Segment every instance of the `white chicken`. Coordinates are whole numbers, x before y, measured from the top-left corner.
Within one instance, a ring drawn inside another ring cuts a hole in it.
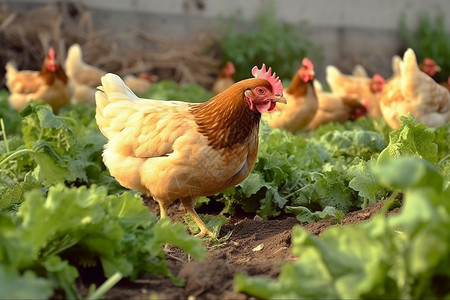
[[[444,87],[436,82],[428,75],[420,70],[417,61],[415,53],[412,49],[408,49],[404,54],[402,61],[397,58],[393,57],[393,66],[394,76],[383,89],[380,100],[380,108],[384,118],[390,127],[397,128],[402,124],[398,117],[404,116],[410,113],[419,121],[430,127],[437,127],[450,121],[450,92]]]

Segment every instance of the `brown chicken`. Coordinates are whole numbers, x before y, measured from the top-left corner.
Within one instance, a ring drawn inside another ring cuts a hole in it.
[[[74,94],[71,103],[84,103],[95,104],[95,97],[96,87],[101,84],[101,77],[106,74],[106,72],[94,66],[90,65],[83,61],[82,50],[79,44],[74,44],[69,47],[65,63],[68,76],[74,85]]]
[[[322,91],[321,83],[315,80],[314,85],[317,95],[319,107],[312,121],[308,124],[308,128],[313,130],[324,124],[331,122],[336,122],[343,123],[349,120],[353,121],[367,114],[367,108],[363,105],[359,99],[339,96],[332,93]]]
[[[225,66],[223,67],[213,85],[212,90],[213,94],[216,95],[227,89],[235,83],[234,75],[235,73],[235,67],[233,63],[231,62],[227,62]]]
[[[12,107],[17,110],[21,110],[31,101],[41,99],[52,106],[53,111],[55,114],[59,112],[61,108],[70,103],[70,99],[73,92],[73,88],[66,74],[56,58],[54,49],[50,47],[48,54],[45,58],[40,71],[30,71],[28,70],[18,71],[14,65],[9,61],[6,65],[6,85],[10,92],[9,101]]]
[[[262,113],[273,110],[278,102],[286,103],[281,82],[275,74],[271,75],[271,67],[267,72],[264,64],[262,69],[253,68],[252,73],[256,78],[240,81],[204,103],[195,104],[177,101],[161,101],[138,98],[117,75],[107,74],[102,79],[102,85],[96,95],[96,121],[103,135],[109,140],[103,153],[103,160],[112,175],[124,187],[137,190],[146,195],[150,196],[159,203],[161,217],[165,217],[168,206],[178,198],[198,225],[201,231],[196,236],[213,235],[194,211],[194,206],[199,196],[212,195],[237,184],[246,178],[254,166],[258,149],[259,125]]]
[[[408,48],[403,57],[403,61],[396,59],[393,63],[394,75],[386,85],[382,92],[380,100],[380,106],[383,116],[390,127],[395,129],[399,127],[401,123],[399,117],[404,116],[410,113],[419,121],[430,127],[438,126],[449,122],[450,118],[450,92],[444,87],[436,82],[428,75],[419,69],[414,51]]]
[[[371,78],[359,76],[354,76],[342,74],[336,67],[329,65],[326,69],[326,80],[330,87],[333,93],[339,96],[361,99],[367,103],[369,107],[369,115],[372,117],[377,117],[381,116],[379,105],[379,101],[380,93],[385,83],[384,79],[380,74],[376,74]]]
[[[318,103],[313,84],[315,74],[313,64],[308,58],[304,58],[300,67],[293,77],[290,86],[285,92],[285,97],[288,103],[287,105],[278,107],[273,110],[269,113],[264,115],[262,119],[266,120],[271,128],[283,128],[293,133],[295,133],[306,127],[313,118],[318,108]]]

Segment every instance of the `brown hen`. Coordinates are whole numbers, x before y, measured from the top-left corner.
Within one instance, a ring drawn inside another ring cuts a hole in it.
[[[257,156],[259,125],[262,113],[273,110],[278,102],[285,103],[281,81],[264,66],[261,70],[255,68],[251,71],[256,78],[240,81],[204,103],[193,104],[179,101],[163,101],[137,98],[117,75],[107,74],[102,79],[102,85],[96,95],[96,121],[101,131],[108,140],[103,155],[103,159],[111,174],[124,187],[137,190],[146,195],[150,196],[160,204],[161,217],[165,217],[168,206],[178,198],[201,229],[197,236],[213,235],[193,209],[198,197],[215,194],[244,180],[253,168]]]
[[[73,88],[66,74],[57,59],[54,49],[50,48],[48,54],[45,58],[40,71],[30,71],[28,70],[18,71],[14,65],[9,61],[6,65],[6,85],[10,92],[9,101],[12,107],[18,110],[23,109],[29,102],[42,99],[45,102],[51,105],[54,113],[58,113],[62,107],[68,104],[73,93]]]

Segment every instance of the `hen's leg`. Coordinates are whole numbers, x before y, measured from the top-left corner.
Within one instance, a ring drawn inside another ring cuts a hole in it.
[[[182,203],[188,212],[194,220],[200,229],[200,232],[195,236],[200,237],[202,237],[206,235],[206,234],[212,237],[214,237],[213,233],[208,229],[204,223],[200,218],[196,212],[194,208],[197,198],[186,197],[188,198],[182,198]]]
[[[159,201],[157,200],[158,203],[160,208],[160,217],[161,219],[167,217],[167,209],[169,205],[161,201]]]

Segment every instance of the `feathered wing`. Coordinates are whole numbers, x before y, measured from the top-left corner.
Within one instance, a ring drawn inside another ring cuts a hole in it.
[[[359,98],[369,100],[372,95],[370,88],[370,83],[373,79],[366,77],[357,77],[349,75],[344,74],[335,67],[335,66],[329,65],[326,68],[326,79],[333,93],[341,96],[345,96],[355,98]]]
[[[399,55],[394,55],[391,60],[392,74],[391,78],[387,81],[381,92],[379,104],[380,104],[380,110],[384,119],[391,128],[398,128],[401,122],[399,117],[408,113],[409,107],[408,109],[409,103],[406,102],[401,90],[401,69],[402,59]]]
[[[102,86],[96,94],[96,120],[101,131],[109,141],[105,147],[103,159],[111,174],[125,187],[138,190],[145,194],[149,194],[163,202],[183,197],[206,195],[217,193],[222,189],[235,184],[234,178],[246,164],[248,145],[237,146],[231,151],[225,151],[216,150],[209,146],[207,137],[197,131],[198,127],[190,110],[191,105],[201,105],[175,101],[164,101],[140,99],[129,89],[117,75],[107,74],[102,79]]]
[[[273,110],[262,116],[263,120],[267,121],[271,128],[283,128],[293,133],[295,133],[306,127],[308,124],[314,117],[318,109],[318,102],[316,93],[312,82],[304,83],[307,85],[304,94],[300,96],[295,96],[285,91],[284,95],[287,101],[287,104],[283,106],[278,106]]]
[[[438,84],[429,76],[419,69],[414,51],[412,49],[408,49],[404,54],[403,61],[400,65],[401,77],[401,90],[404,97],[408,102],[410,98],[416,107],[413,107],[411,113],[420,121],[432,127],[441,125],[448,122],[450,119],[450,93],[443,87]]]
[[[343,74],[334,66],[332,65],[328,65],[326,68],[326,80],[330,87],[333,92],[335,92],[342,83],[342,78]]]
[[[128,188],[135,189],[148,193],[147,189],[141,183],[141,168],[148,158],[164,157],[173,152],[173,144],[183,133],[186,123],[185,116],[188,110],[187,103],[139,99],[123,82],[117,75],[107,74],[102,79],[102,85],[96,93],[96,120],[102,133],[109,141],[105,148],[104,161],[113,176],[123,185]]]

